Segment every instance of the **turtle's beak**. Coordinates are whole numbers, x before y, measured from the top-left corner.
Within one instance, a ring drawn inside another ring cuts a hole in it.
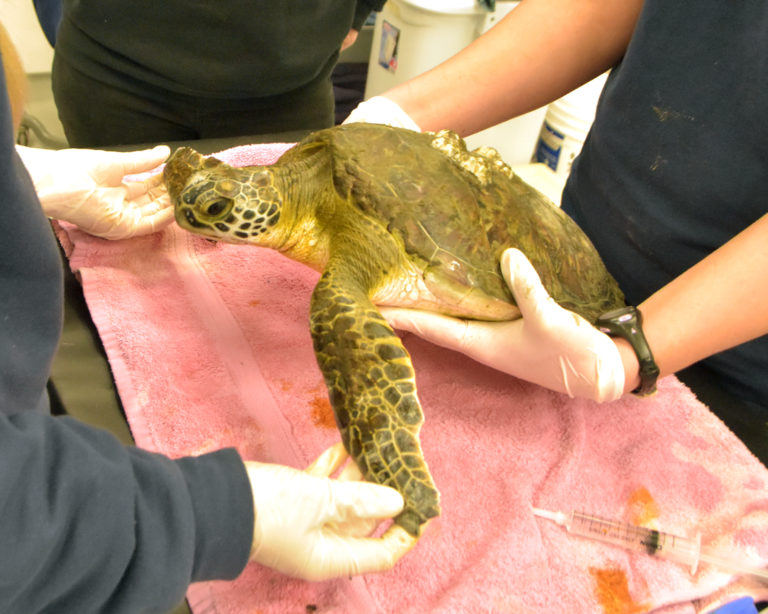
[[[187,147],[183,147],[176,150],[166,163],[163,173],[163,178],[173,205],[178,206],[181,193],[192,175],[203,167],[204,156],[193,149]]]

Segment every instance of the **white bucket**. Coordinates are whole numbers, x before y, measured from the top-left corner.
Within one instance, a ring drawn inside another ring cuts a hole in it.
[[[604,74],[550,104],[547,109],[534,155],[533,161],[545,163],[557,173],[566,175],[570,172],[573,161],[580,152],[594,119],[597,102],[608,74]]]
[[[448,4],[446,10],[438,13],[441,0],[389,0],[377,15],[370,57],[365,96],[369,98],[389,89],[422,73],[448,58],[475,40],[484,24],[487,11],[482,9],[473,1],[453,2]]]
[[[495,12],[488,11],[478,0],[389,0],[377,16],[370,55],[365,94],[366,100],[428,70],[463,49],[515,8],[520,2],[513,0],[497,0]],[[529,164],[538,139],[546,108],[542,108],[489,128],[467,138],[467,146],[471,149],[483,145],[495,147],[509,165]]]

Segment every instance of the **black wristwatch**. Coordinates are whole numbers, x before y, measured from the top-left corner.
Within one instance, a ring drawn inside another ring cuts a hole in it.
[[[647,396],[653,394],[656,390],[656,382],[659,375],[659,369],[655,361],[642,329],[642,317],[640,311],[632,305],[603,314],[597,318],[596,326],[600,331],[613,337],[620,337],[627,340],[636,354],[639,364],[640,385],[631,393],[639,396]]]

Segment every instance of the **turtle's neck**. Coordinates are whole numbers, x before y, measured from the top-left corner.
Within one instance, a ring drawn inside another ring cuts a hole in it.
[[[338,199],[333,184],[332,163],[327,149],[323,147],[305,147],[282,160],[271,167],[274,174],[275,187],[282,196],[282,204],[279,235],[272,247],[319,270],[323,269],[327,255],[328,235],[326,231],[332,220]]]

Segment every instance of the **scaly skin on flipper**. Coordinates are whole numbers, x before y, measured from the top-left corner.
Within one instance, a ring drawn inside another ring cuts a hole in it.
[[[318,365],[323,373],[344,445],[357,464],[366,479],[396,488],[404,496],[405,508],[395,521],[409,533],[418,537],[422,524],[439,514],[439,496],[425,463],[418,436],[424,418],[416,391],[415,376],[409,355],[386,321],[370,301],[366,292],[349,280],[359,276],[351,261],[339,258],[329,262],[313,293],[311,305],[311,329]]]
[[[412,544],[430,518],[439,514],[439,497],[422,454],[418,437],[423,418],[409,355],[374,305],[417,307],[468,318],[506,321],[520,315],[499,270],[499,257],[506,247],[519,247],[531,261],[555,301],[592,321],[601,313],[623,305],[623,296],[589,241],[567,216],[513,174],[493,150],[466,151],[463,141],[448,131],[433,135],[375,125],[353,124],[312,133],[269,167],[234,168],[185,148],[177,151],[166,164],[165,178],[180,226],[218,240],[271,247],[322,272],[311,301],[311,327],[316,357],[326,383],[344,444],[367,479],[395,487],[405,498],[405,507],[391,530],[403,544]]]

